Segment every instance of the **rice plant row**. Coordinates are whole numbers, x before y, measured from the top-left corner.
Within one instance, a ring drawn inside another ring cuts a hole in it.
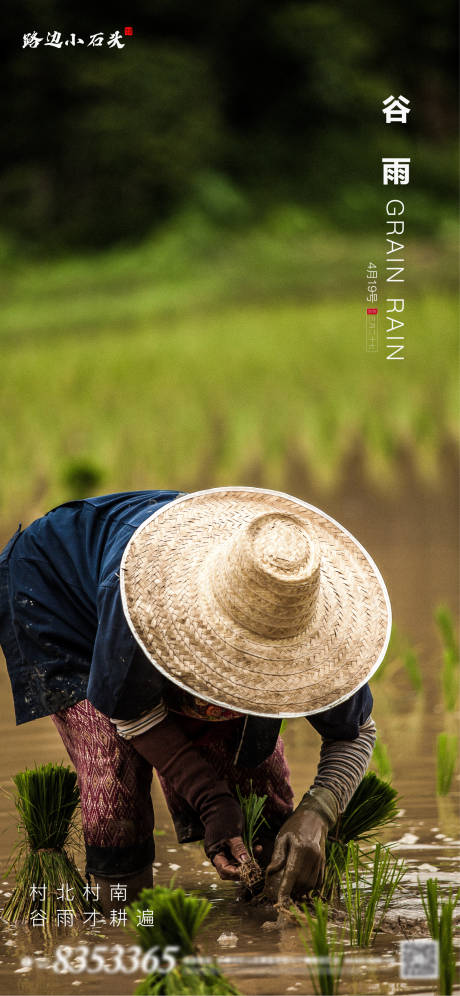
[[[371,865],[372,876],[366,888],[364,884],[363,865],[358,844],[352,841],[348,846],[344,869],[340,873],[341,885],[348,919],[349,937],[351,946],[369,947],[387,912],[394,894],[407,870],[404,862],[395,860],[387,849],[379,841],[376,845]]]
[[[328,928],[328,905],[317,897],[313,899],[314,917],[305,903],[301,906],[304,920],[297,909],[293,908],[299,927],[299,935],[309,956],[314,960],[313,965],[308,964],[309,974],[315,994],[323,996],[334,996],[338,993],[344,956],[344,943],[343,939],[344,931],[339,937],[335,930]]]
[[[443,996],[451,996],[455,977],[455,953],[453,943],[453,913],[460,899],[460,888],[453,896],[451,888],[447,897],[444,901],[438,893],[438,879],[428,879],[426,883],[426,895],[419,880],[418,884],[422,902],[430,934],[433,940],[437,940],[439,947],[439,993]]]

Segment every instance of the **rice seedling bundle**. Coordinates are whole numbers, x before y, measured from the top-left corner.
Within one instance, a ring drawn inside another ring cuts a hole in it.
[[[154,971],[148,974],[136,990],[136,995],[163,994],[170,996],[177,994],[212,994],[226,996],[238,996],[238,992],[214,964],[192,967],[183,962],[184,958],[196,955],[196,937],[211,908],[211,904],[205,899],[193,893],[187,894],[180,888],[157,886],[152,889],[144,889],[126,911],[130,928],[134,930],[143,950],[156,949],[159,955],[169,948],[177,963],[171,971],[166,972]],[[144,912],[148,912],[148,923],[142,922]]]
[[[379,843],[376,844],[372,866],[372,879],[367,890],[363,889],[363,864],[358,845],[352,841],[348,845],[344,868],[340,875],[348,920],[351,946],[365,947],[369,946],[388,909],[394,893],[407,869],[403,861],[398,861],[393,858],[388,850]]]
[[[400,808],[397,791],[387,782],[372,772],[367,772],[337,823],[332,832],[344,844],[357,840],[366,841],[372,839],[385,826],[395,819]]]
[[[326,871],[321,893],[323,898],[330,899],[336,890],[339,880],[339,872],[344,870],[347,847],[350,841],[371,841],[387,825],[396,819],[399,808],[398,793],[388,782],[373,772],[367,772],[347,806],[330,832],[326,841]]]
[[[443,996],[451,996],[455,979],[455,953],[453,943],[453,912],[460,899],[460,888],[453,896],[450,888],[446,901],[442,901],[438,893],[438,879],[428,879],[426,883],[426,897],[419,880],[418,884],[422,902],[430,934],[433,939],[438,941],[439,949],[439,993]]]
[[[309,966],[309,972],[315,994],[322,994],[322,996],[335,996],[338,992],[344,955],[343,932],[339,939],[335,931],[328,931],[328,905],[316,897],[313,901],[315,914],[314,918],[304,903],[301,908],[305,920],[300,916],[299,911],[296,907],[291,908],[299,925],[301,939],[309,955],[317,959],[317,965],[316,969]]]
[[[39,925],[49,927],[57,918],[57,909],[70,911],[75,916],[82,916],[89,911],[90,905],[85,896],[85,883],[68,851],[76,838],[75,814],[79,801],[76,772],[67,767],[50,763],[17,773],[13,780],[17,790],[15,804],[19,814],[18,830],[21,837],[17,855],[10,867],[16,874],[16,885],[12,895],[3,911],[3,919],[9,922],[30,922],[32,911],[39,910],[43,916],[43,922]]]

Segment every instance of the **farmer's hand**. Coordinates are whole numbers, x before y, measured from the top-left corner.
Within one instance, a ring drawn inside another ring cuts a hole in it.
[[[240,877],[240,871],[239,866],[249,859],[243,840],[241,836],[237,836],[228,839],[221,844],[221,850],[213,856],[212,861],[221,879],[226,880],[238,880]]]
[[[297,808],[281,828],[276,839],[272,859],[266,871],[265,893],[272,902],[281,905],[288,905],[291,899],[299,899],[313,889],[319,889],[323,881],[325,865],[325,847],[328,830],[335,823],[338,814],[337,803],[332,793],[325,789],[316,789],[314,795],[306,794]]]
[[[221,778],[208,761],[203,757],[173,716],[168,716],[146,733],[133,738],[132,744],[169,782],[178,794],[182,796],[199,816],[204,828],[204,840],[206,855],[213,861],[221,878],[239,878],[238,865],[248,858],[242,841],[243,817],[239,804],[233,796],[225,779]]]
[[[224,843],[223,849],[213,858],[213,863],[222,879],[231,879],[236,880],[240,879],[240,868],[241,864],[248,860],[249,856],[241,836],[237,836],[228,840]],[[263,843],[254,845],[254,856],[261,868],[265,868],[269,864],[273,851],[275,840],[275,835],[263,838]]]
[[[238,866],[249,858],[242,839],[243,825],[243,815],[239,804],[225,787],[225,782],[220,782],[215,784],[214,790],[210,790],[207,802],[200,812],[200,817],[205,829],[204,842],[205,852],[214,865],[222,879],[238,879],[240,875]],[[222,789],[218,795],[218,785]]]

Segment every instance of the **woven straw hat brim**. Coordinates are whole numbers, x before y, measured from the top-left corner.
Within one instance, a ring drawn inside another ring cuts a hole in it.
[[[323,711],[347,699],[369,679],[384,658],[391,627],[391,611],[387,590],[377,567],[358,541],[343,527],[320,510],[296,498],[274,491],[242,487],[213,489],[182,496],[151,515],[132,536],[122,558],[120,577],[123,606],[130,628],[145,654],[163,674],[182,688],[210,702],[245,713],[274,717],[294,717]],[[318,540],[321,551],[320,587],[314,615],[308,628],[294,636],[282,638],[258,635],[237,622],[222,609],[209,584],[211,566],[242,526],[268,511],[299,517]]]

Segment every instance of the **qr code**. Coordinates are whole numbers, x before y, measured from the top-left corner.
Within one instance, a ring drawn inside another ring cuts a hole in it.
[[[438,959],[439,955],[438,950],[438,941],[427,939],[418,939],[416,940],[408,940],[400,942],[400,978],[405,979],[417,978],[418,979],[437,979],[439,974]]]

